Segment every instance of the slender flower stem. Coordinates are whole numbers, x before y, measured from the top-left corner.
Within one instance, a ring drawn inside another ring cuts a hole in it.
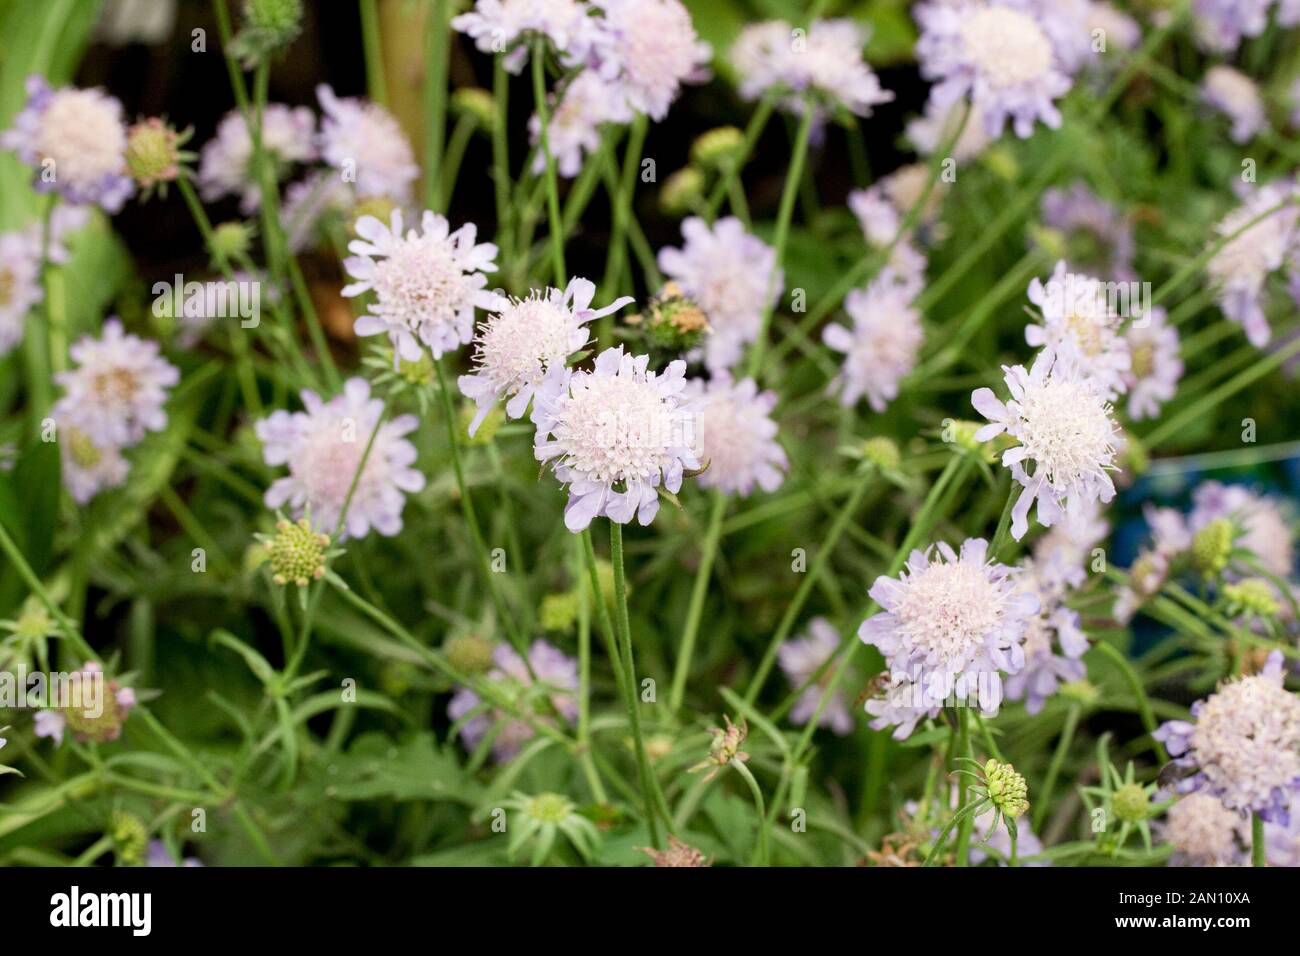
[[[974,819],[974,813],[964,815],[958,824],[955,866],[966,867],[969,863],[969,848]],[[958,723],[957,734],[957,751],[961,757],[973,758],[970,730],[970,715],[968,707],[958,707],[957,712]],[[958,807],[966,807],[969,792],[968,775],[963,773],[958,775]]]
[[[622,283],[624,263],[626,259],[626,248],[628,225],[632,212],[633,195],[635,191],[636,175],[641,159],[648,126],[646,117],[639,113],[632,122],[620,179],[618,194],[612,197],[613,207],[613,223],[604,276],[601,284],[602,294],[605,298],[615,297]],[[601,339],[609,339],[608,331],[612,328],[612,319],[608,316],[601,320]]]
[[[1049,802],[1060,772],[1073,740],[1081,715],[1081,707],[1077,702],[1069,707],[1057,747],[1052,758],[1040,793],[1035,801],[1035,811],[1033,815],[1034,828],[1040,828],[1050,806]]]
[[[583,572],[585,562],[582,542],[574,540],[574,561],[575,585],[578,596],[577,618],[579,665],[579,708],[577,730],[577,738],[580,751],[579,759],[594,800],[602,804],[607,802],[607,794],[595,767],[591,752],[590,708],[591,684],[591,596],[588,578]]]
[[[769,866],[768,828],[765,804],[761,789],[752,773],[740,759],[733,759],[730,764],[742,777],[748,785],[754,800],[756,809],[757,845],[755,856],[757,866],[764,867]]]
[[[1258,812],[1252,812],[1252,867],[1267,867],[1267,851],[1263,819]]]
[[[449,173],[450,162],[444,155],[444,143],[446,132],[446,113],[450,42],[450,26],[448,14],[448,0],[426,0],[428,7],[425,23],[425,71],[423,97],[425,132],[424,154],[426,206],[436,212],[445,212],[450,200],[455,181],[454,169]],[[471,130],[473,121],[467,117],[458,124],[457,131],[468,122]],[[455,164],[459,164],[459,152]]]
[[[814,113],[811,104],[806,104],[798,128],[779,206],[774,239],[774,258],[772,270],[768,280],[767,299],[758,333],[749,355],[746,372],[749,377],[756,378],[762,368],[772,316],[775,311],[779,292],[778,286],[796,198],[808,150]]]
[[[545,164],[545,174],[553,269],[556,287],[563,289],[567,284],[564,250],[564,231],[558,195],[555,158],[550,148],[549,135],[549,125],[550,121],[545,82],[545,40],[537,39],[533,44],[531,59],[534,99],[541,130],[540,145]]]
[[[373,101],[385,107],[389,104],[385,75],[380,22],[376,0],[359,0],[361,28],[368,96]]]
[[[509,242],[514,221],[510,199],[511,183],[507,129],[509,90],[509,77],[501,55],[494,58],[493,87],[494,107],[492,133],[493,161],[493,173],[497,218],[497,241],[501,246],[502,262],[511,261]]]
[[[1009,528],[1013,508],[1019,494],[1024,492],[1018,482],[1013,479],[1009,492],[989,549],[988,554],[990,560],[996,561],[1005,543]]]
[[[1154,734],[1158,727],[1150,701],[1146,693],[1141,679],[1126,656],[1111,644],[1104,641],[1098,641],[1094,646],[1116,665],[1133,692],[1143,724],[1149,734]],[[1152,744],[1162,764],[1168,761],[1169,757],[1163,745],[1153,738]]]
[[[673,676],[669,700],[670,712],[675,715],[680,711],[683,702],[687,676],[689,672],[718,545],[727,504],[727,497],[719,490],[715,490],[712,499],[711,511],[693,587]]]
[[[744,167],[773,112],[775,103],[774,97],[769,94],[760,100],[746,127],[741,151],[734,161],[725,166],[708,199],[704,218],[710,221],[715,217],[722,204]]]

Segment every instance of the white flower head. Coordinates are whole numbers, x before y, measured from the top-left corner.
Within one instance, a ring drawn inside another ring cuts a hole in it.
[[[375,295],[365,314],[358,318],[354,327],[359,336],[387,334],[395,349],[395,360],[419,361],[427,347],[435,359],[471,341],[475,309],[501,309],[507,303],[503,296],[487,290],[487,272],[496,271],[497,247],[493,244],[476,244],[477,227],[467,223],[453,233],[444,217],[425,210],[420,228],[404,232],[401,209],[393,211],[389,225],[371,216],[363,216],[354,224],[358,237],[347,247],[354,255],[344,259],[345,270],[356,280],[341,291],[346,298],[370,291]]]
[[[506,414],[513,419],[522,418],[549,369],[565,366],[568,357],[586,346],[591,336],[585,323],[619,310],[634,301],[631,297],[622,297],[609,306],[598,310],[590,308],[596,289],[590,280],[574,277],[563,291],[552,288],[533,292],[525,298],[505,300],[481,325],[475,341],[473,374],[461,376],[458,381],[461,392],[477,403],[477,413],[469,427],[469,435],[473,435],[497,401],[507,399]]]
[[[599,0],[603,16],[595,20],[596,28],[587,55],[604,78],[613,82],[622,92],[629,106],[656,121],[663,119],[684,82],[699,82],[707,77],[706,66],[712,54],[710,45],[699,40],[689,13],[679,0]]]
[[[347,379],[342,393],[327,401],[308,389],[301,392],[303,412],[276,411],[255,424],[256,434],[263,444],[263,458],[269,466],[287,465],[289,474],[274,481],[265,494],[265,502],[272,510],[287,506],[295,518],[308,514],[316,529],[333,535],[355,477],[356,483],[342,533],[351,538],[362,538],[372,529],[387,537],[400,532],[405,495],[423,489],[425,476],[412,467],[417,457],[416,449],[405,437],[419,426],[414,415],[400,415],[375,428],[383,413],[383,401],[371,397],[369,384],[361,378]],[[375,437],[367,458],[366,449],[373,433]],[[364,456],[365,466],[356,478]]]
[[[998,138],[1009,118],[1018,137],[1027,138],[1039,119],[1052,129],[1061,126],[1061,115],[1053,102],[1070,90],[1070,64],[1075,58],[1075,45],[1061,46],[1058,41],[1061,36],[1074,36],[1067,30],[1056,30],[1053,18],[1060,19],[1065,14],[1033,0],[940,0],[918,4],[913,12],[922,30],[916,48],[924,77],[937,82],[931,93],[936,109],[945,109],[966,95],[979,110],[988,136]],[[1086,29],[1080,29],[1077,38],[1088,41]]]
[[[1212,866],[1241,865],[1246,855],[1238,844],[1237,834],[1244,816],[1241,812],[1228,809],[1219,799],[1206,793],[1194,792],[1184,796],[1168,809],[1162,831],[1163,839],[1175,849],[1170,864],[1186,866]]]
[[[329,164],[339,170],[354,183],[357,195],[362,198],[385,197],[400,203],[410,201],[413,183],[420,173],[411,145],[396,118],[379,104],[355,98],[338,98],[329,85],[321,84],[316,91],[323,113],[320,136],[320,156]]]
[[[685,362],[678,359],[659,374],[648,370],[649,357],[626,354],[620,346],[599,353],[590,372],[559,366],[552,368],[534,398],[532,420],[536,424],[535,455],[539,462],[552,462],[557,479],[568,486],[569,498],[565,511],[566,528],[575,533],[583,530],[599,515],[624,525],[636,517],[643,526],[651,523],[659,508],[658,488],[675,493],[680,489],[685,470],[699,468],[696,405],[683,398]]]
[[[1062,260],[1046,283],[1035,277],[1028,287],[1028,298],[1041,312],[1043,323],[1026,325],[1025,340],[1032,347],[1046,347],[1073,357],[1083,374],[1095,380],[1111,400],[1127,390],[1127,374],[1132,367],[1127,339],[1119,333],[1121,320],[1112,303],[1105,283],[1098,278],[1074,273]]]
[[[1258,86],[1247,76],[1234,68],[1223,65],[1215,65],[1207,71],[1202,84],[1202,96],[1206,103],[1223,113],[1231,122],[1230,138],[1237,144],[1245,144],[1268,125]]]
[[[1121,436],[1102,386],[1082,372],[1074,359],[1047,349],[1041,351],[1028,372],[1023,366],[1003,367],[1011,398],[1004,404],[987,387],[974,391],[971,404],[991,422],[976,433],[976,441],[986,441],[1004,432],[1018,443],[1003,453],[1002,461],[1023,489],[1013,509],[1011,531],[1017,541],[1027,533],[1029,510],[1036,499],[1038,522],[1049,528],[1064,518],[1071,533],[1077,536],[1085,525],[1088,505],[1094,502],[1108,503],[1115,495],[1111,476]],[[1031,476],[1023,466],[1030,461],[1036,468]]]
[[[1078,613],[1065,605],[1065,584],[1069,570],[1059,564],[1066,556],[1057,552],[1036,550],[1034,555],[1021,563],[1020,585],[1038,599],[1040,611],[1030,619],[1026,629],[1024,643],[1025,667],[1017,673],[1008,677],[1005,686],[1007,700],[1025,700],[1027,713],[1036,714],[1041,710],[1047,698],[1054,694],[1062,683],[1080,680],[1086,677],[1086,668],[1080,659],[1090,644],[1081,628]]]
[[[72,204],[97,204],[110,213],[118,212],[135,188],[126,164],[127,133],[121,102],[97,89],[51,89],[42,76],[32,75],[25,81],[28,98],[23,109],[14,118],[12,127],[0,133],[0,148],[15,150],[20,160],[34,169],[33,188],[42,193],[56,192]]]
[[[737,217],[724,217],[710,226],[699,217],[689,217],[682,222],[683,247],[661,249],[658,256],[659,269],[677,282],[686,295],[698,304],[707,317],[710,331],[704,345],[706,366],[712,371],[727,370],[740,359],[743,349],[757,337],[765,312],[775,304],[783,288],[783,274],[777,269],[774,249],[748,232]]]
[[[777,440],[778,427],[771,414],[777,403],[777,395],[771,391],[759,391],[755,380],[747,378],[734,383],[728,373],[722,372],[713,377],[706,383],[699,379],[689,381],[684,395],[699,399],[698,426],[701,450],[699,456],[706,468],[697,479],[701,486],[743,496],[750,495],[756,486],[767,492],[777,490],[789,465],[786,453]]]
[[[819,669],[839,651],[840,635],[826,618],[818,617],[810,620],[806,636],[786,641],[778,650],[778,661],[792,688],[797,689],[812,679]],[[819,720],[819,726],[829,727],[837,735],[846,735],[853,730],[853,721],[844,694],[837,689],[828,700]],[[805,689],[790,713],[791,722],[805,725],[815,714],[823,695],[823,689],[818,682]]]
[[[912,289],[878,279],[864,290],[851,290],[846,297],[844,306],[853,323],[848,327],[836,324],[827,325],[823,333],[823,340],[829,347],[845,356],[841,372],[832,382],[831,389],[839,392],[841,404],[851,408],[865,395],[873,411],[883,412],[890,401],[897,397],[900,383],[915,367],[924,337],[920,313],[911,303]]]
[[[1268,343],[1272,333],[1262,307],[1268,276],[1282,267],[1300,235],[1300,206],[1296,202],[1296,184],[1288,179],[1266,185],[1256,190],[1238,207],[1217,224],[1214,231],[1220,238],[1245,230],[1225,244],[1208,263],[1207,271],[1218,292],[1218,301],[1226,317],[1242,325],[1249,343],[1261,348]],[[1276,207],[1277,212],[1263,215]]]
[[[84,337],[71,346],[69,354],[78,367],[56,374],[55,381],[67,390],[58,403],[61,419],[70,422],[98,446],[114,445],[124,447],[138,443],[148,431],[160,431],[167,423],[165,407],[169,389],[179,381],[179,371],[160,355],[158,344],[124,332],[121,322],[115,318],[105,321],[101,338]]]
[[[1133,420],[1157,417],[1162,404],[1173,398],[1184,370],[1177,329],[1167,323],[1167,312],[1158,305],[1134,321],[1124,333],[1130,356],[1130,367],[1124,377],[1128,392],[1127,412]]]
[[[248,216],[260,207],[261,189],[253,162],[253,144],[244,114],[232,109],[219,123],[214,137],[202,147],[197,179],[202,197],[210,202],[228,195],[240,196],[241,211]],[[264,106],[261,135],[263,151],[269,157],[276,180],[284,179],[293,164],[309,162],[317,158],[315,118],[310,109],[273,103]]]
[[[580,51],[595,27],[588,5],[580,0],[477,0],[474,10],[454,17],[451,22],[452,27],[475,40],[476,48],[485,53],[505,53],[504,66],[512,73],[519,73],[529,56],[527,41],[534,37],[544,37],[566,61],[571,61],[574,54]]]

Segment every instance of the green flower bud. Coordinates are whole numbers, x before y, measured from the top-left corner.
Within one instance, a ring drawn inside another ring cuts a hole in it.
[[[901,462],[901,453],[897,445],[892,439],[881,436],[876,436],[863,441],[861,445],[862,458],[880,470],[889,471],[897,470]]]
[[[705,184],[703,174],[697,167],[687,166],[668,177],[661,189],[659,199],[660,208],[666,215],[679,217],[688,214],[703,200]]]
[[[148,831],[146,825],[139,818],[124,812],[116,811],[111,815],[107,834],[112,840],[117,858],[122,864],[134,866],[142,863],[148,842]]]
[[[1232,521],[1226,518],[1220,518],[1211,522],[1197,532],[1193,539],[1191,554],[1193,567],[1206,578],[1217,576],[1226,568],[1230,558],[1236,531]]]
[[[147,192],[158,184],[175,180],[179,174],[179,168],[181,136],[156,116],[137,123],[129,129],[125,157],[129,173],[139,186]]]
[[[1150,798],[1146,789],[1135,783],[1128,783],[1118,788],[1114,794],[1112,803],[1115,815],[1122,821],[1132,823],[1137,823],[1146,819],[1149,813]]]
[[[695,347],[708,330],[707,317],[697,304],[686,296],[676,282],[668,282],[658,296],[651,300],[645,314],[629,316],[626,321],[631,325],[638,326],[643,330],[651,346],[675,352],[685,352]]]
[[[210,253],[215,262],[223,263],[248,255],[252,245],[253,231],[247,224],[237,221],[227,221],[216,226],[212,234]]]
[[[234,43],[236,55],[246,62],[253,62],[268,54],[279,51],[292,43],[301,32],[303,16],[303,0],[245,0],[243,25]]]
[[[456,90],[450,97],[450,107],[454,115],[472,117],[483,128],[491,128],[494,121],[495,107],[492,95],[486,90],[475,87],[465,87]]]
[[[989,798],[996,808],[1006,816],[1015,819],[1022,815],[1028,808],[1027,785],[1023,776],[1015,770],[1013,766],[991,758],[985,765],[984,770]]]
[[[1272,586],[1267,580],[1257,578],[1250,578],[1225,585],[1223,589],[1224,597],[1231,615],[1246,615],[1268,619],[1276,617],[1281,609]]]
[[[305,517],[294,523],[282,518],[277,522],[275,536],[260,538],[266,547],[273,581],[282,586],[291,583],[303,587],[324,576],[327,554],[331,539],[328,535],[314,531],[308,519]]]
[[[539,613],[540,622],[545,630],[552,632],[568,632],[573,628],[579,609],[577,591],[571,591],[546,595],[543,599]]]
[[[449,661],[458,669],[468,674],[479,674],[490,670],[493,665],[492,643],[485,638],[472,634],[450,636],[444,643],[443,651]]]
[[[723,126],[708,131],[697,137],[691,148],[691,161],[702,167],[724,169],[738,162],[744,150],[744,135],[741,130],[733,126]]]
[[[1059,689],[1059,693],[1066,698],[1087,706],[1095,702],[1099,696],[1099,691],[1097,687],[1087,680],[1080,680],[1063,683]]]

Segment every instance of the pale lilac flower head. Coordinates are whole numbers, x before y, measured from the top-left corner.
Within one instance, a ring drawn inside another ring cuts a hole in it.
[[[1216,237],[1225,237],[1246,229],[1224,245],[1208,263],[1207,271],[1218,292],[1218,301],[1226,317],[1242,325],[1249,343],[1261,348],[1269,342],[1271,331],[1263,309],[1263,301],[1269,276],[1284,265],[1300,234],[1300,207],[1296,200],[1296,184],[1290,180],[1282,180],[1260,187],[1215,226]],[[1263,215],[1276,208],[1276,212]]]
[[[1071,88],[1070,74],[1078,49],[1070,23],[1059,29],[1063,14],[1035,0],[934,0],[916,5],[914,14],[922,32],[916,48],[923,75],[938,84],[930,91],[937,108],[943,110],[966,95],[980,112],[988,136],[998,138],[1009,118],[1018,137],[1027,138],[1039,119],[1052,129],[1061,126],[1061,115],[1053,102]],[[1079,34],[1085,42],[1089,39],[1085,27]]]
[[[1097,196],[1083,182],[1076,182],[1069,190],[1054,188],[1044,192],[1041,202],[1041,217],[1044,225],[1065,235],[1067,246],[1067,261],[1082,270],[1093,272],[1104,278],[1119,281],[1130,281],[1137,278],[1132,266],[1136,247],[1132,223],[1116,207]]]
[[[920,313],[911,303],[911,289],[878,280],[865,289],[853,290],[846,295],[844,306],[853,323],[848,327],[836,324],[827,325],[823,333],[823,341],[833,350],[845,355],[841,371],[831,384],[832,390],[838,391],[841,404],[851,408],[865,395],[873,411],[883,412],[890,401],[897,397],[901,381],[916,365],[924,335]]]
[[[63,484],[75,502],[84,505],[100,492],[124,484],[128,476],[130,467],[119,446],[107,443],[99,444],[74,424],[65,400],[61,399],[51,410],[58,432]]]
[[[0,234],[0,357],[7,355],[23,339],[25,318],[44,299],[41,272],[41,240],[36,230],[28,229]]]
[[[513,419],[522,418],[550,368],[565,366],[569,356],[585,347],[591,337],[585,323],[623,308],[634,300],[624,296],[602,310],[590,308],[596,289],[590,280],[574,277],[563,291],[552,288],[533,292],[525,298],[504,300],[499,309],[492,311],[481,325],[475,342],[473,374],[461,376],[458,381],[461,392],[477,403],[477,413],[469,427],[469,434],[473,436],[498,400],[507,399],[506,414]]]
[[[1040,712],[1046,700],[1058,690],[1061,684],[1080,680],[1086,677],[1086,669],[1080,659],[1090,644],[1081,628],[1078,613],[1065,605],[1066,592],[1063,587],[1067,572],[1056,564],[1062,557],[1052,552],[1041,553],[1036,549],[1035,554],[1023,562],[1019,584],[1039,600],[1039,611],[1029,622],[1025,632],[1024,647],[1025,664],[1022,670],[1007,677],[1005,684],[1006,697],[1010,700],[1024,700],[1029,715]]]
[[[1176,328],[1166,323],[1167,312],[1158,306],[1139,316],[1124,333],[1130,356],[1130,367],[1124,376],[1128,397],[1127,412],[1134,421],[1157,417],[1162,404],[1173,398],[1185,366],[1180,356],[1179,336]]]
[[[1132,367],[1127,340],[1118,332],[1121,320],[1112,303],[1105,284],[1097,278],[1072,272],[1063,261],[1058,263],[1052,275],[1046,283],[1035,277],[1028,286],[1028,298],[1041,312],[1043,323],[1026,325],[1025,340],[1030,346],[1049,349],[1072,358],[1083,375],[1093,380],[1110,400],[1126,390],[1126,377]]]
[[[1242,534],[1236,545],[1253,553],[1268,572],[1285,580],[1294,571],[1294,544],[1291,523],[1275,498],[1259,494],[1241,484],[1226,484],[1216,481],[1206,481],[1197,487],[1192,493],[1193,507],[1187,521],[1192,533],[1219,519],[1230,519],[1242,529]]]
[[[1268,821],[1288,825],[1291,802],[1300,788],[1300,698],[1283,687],[1283,655],[1274,650],[1261,673],[1231,681],[1192,707],[1193,721],[1168,721],[1152,735],[1165,744],[1176,765],[1190,774],[1177,784],[1178,793],[1203,792],[1219,798],[1229,809],[1257,812]]]
[[[1256,37],[1262,34],[1267,26],[1269,11],[1275,0],[1194,0],[1193,9],[1196,18],[1195,27],[1197,38],[1203,47],[1220,52],[1231,52],[1237,49],[1244,37]]]
[[[1089,34],[1104,39],[1105,45],[1105,52],[1109,53],[1114,50],[1132,50],[1138,47],[1142,38],[1141,27],[1135,19],[1111,3],[1095,0],[1088,5],[1087,20]]]
[[[1208,867],[1244,865],[1248,857],[1238,839],[1238,834],[1245,815],[1238,811],[1230,810],[1216,797],[1204,792],[1194,792],[1185,795],[1166,811],[1165,820],[1159,830],[1162,839],[1175,849],[1169,863],[1174,866]]]
[[[344,260],[345,269],[354,280],[341,291],[345,298],[373,292],[365,314],[356,320],[355,329],[359,336],[387,334],[395,349],[395,360],[419,361],[427,347],[435,359],[471,341],[476,308],[494,310],[505,306],[505,298],[487,290],[487,273],[496,271],[497,246],[476,243],[477,229],[469,223],[452,233],[446,218],[425,210],[419,229],[404,230],[401,210],[394,210],[388,225],[371,216],[362,216],[354,226],[359,237],[348,244],[353,255]]]
[[[1129,579],[1126,585],[1118,590],[1113,614],[1120,624],[1127,625],[1141,605],[1162,587],[1169,575],[1174,560],[1192,545],[1192,532],[1185,517],[1180,511],[1170,508],[1158,508],[1148,502],[1143,509],[1146,522],[1151,531],[1152,543],[1141,550],[1129,569]]]
[[[818,617],[810,620],[807,636],[788,640],[778,648],[778,661],[792,688],[796,689],[811,680],[821,667],[835,655],[840,645],[840,635],[825,618]],[[829,698],[817,725],[828,727],[835,733],[842,736],[852,732],[853,722],[844,694],[837,689]],[[805,725],[815,714],[824,691],[819,683],[813,683],[803,692],[790,713],[791,722]]]
[[[1003,453],[1002,463],[1011,469],[1012,476],[1023,488],[1012,512],[1011,533],[1017,541],[1028,531],[1028,512],[1036,499],[1038,503],[1037,518],[1047,528],[1065,519],[1067,527],[1076,538],[1085,526],[1088,506],[1095,502],[1108,503],[1116,493],[1109,472],[1116,468],[1115,457],[1121,436],[1110,405],[1101,386],[1082,372],[1075,361],[1048,348],[1041,351],[1028,372],[1023,366],[1003,367],[1011,398],[1003,404],[988,387],[975,390],[971,404],[991,422],[976,433],[976,439],[984,442],[1003,432],[1018,443]],[[1032,476],[1024,469],[1025,462],[1035,465]]]
[[[765,312],[773,307],[783,288],[783,274],[776,267],[775,253],[770,246],[747,232],[737,217],[723,217],[711,226],[698,217],[688,217],[682,224],[684,247],[661,249],[658,256],[659,269],[678,283],[687,296],[698,304],[707,317],[710,331],[704,345],[706,366],[712,371],[726,370],[738,361],[744,348],[757,337]]]
[[[863,53],[871,31],[864,24],[846,18],[813,21],[806,31],[796,29],[784,21],[771,21],[744,28],[732,49],[732,59],[741,77],[741,95],[750,100],[772,91],[788,93],[781,102],[792,112],[801,114],[810,95],[813,99],[812,107],[820,120],[831,110],[844,109],[860,117],[870,116],[875,105],[892,101],[895,94],[882,88],[875,73],[865,61]]]
[[[323,224],[333,216],[341,216],[354,208],[357,201],[356,191],[333,170],[320,169],[289,185],[285,190],[281,211],[281,218],[290,250],[299,253],[316,245],[324,235]]]
[[[170,868],[181,867],[188,868],[203,867],[203,863],[199,859],[192,857],[187,857],[179,861],[171,853],[162,840],[155,839],[150,841],[147,852],[145,866],[152,868]]]
[[[219,123],[215,136],[204,145],[201,151],[197,179],[201,195],[206,201],[214,201],[228,195],[240,196],[240,209],[246,216],[260,208],[261,190],[253,160],[253,142],[244,116],[237,110],[231,110]],[[269,157],[276,180],[285,178],[293,164],[313,161],[317,158],[315,118],[310,109],[273,103],[264,107],[261,136],[264,153]]]
[[[932,98],[927,98],[923,115],[912,120],[906,126],[906,137],[920,155],[930,157],[957,132],[964,109],[963,103],[955,102],[941,106]],[[964,163],[977,157],[986,150],[993,140],[988,133],[978,106],[972,105],[969,118],[951,148],[952,157],[960,163]]]
[[[595,153],[601,143],[602,125],[610,123],[624,124],[631,121],[633,115],[621,90],[594,70],[583,70],[563,88],[548,118],[547,138],[559,175],[571,179],[581,171],[585,154]],[[535,147],[541,147],[541,118],[534,114],[529,121],[530,140]],[[545,172],[546,159],[539,149],[534,158],[532,167],[534,174]]]
[[[356,193],[362,198],[385,197],[400,203],[410,201],[412,185],[419,173],[411,145],[395,117],[379,104],[356,98],[339,98],[328,85],[320,84],[316,91],[323,113],[319,140],[321,158],[355,184]]]
[[[539,462],[552,462],[557,480],[568,486],[569,498],[565,511],[566,528],[577,534],[600,515],[623,525],[635,518],[647,526],[659,511],[659,487],[675,493],[680,489],[685,470],[700,468],[696,424],[697,406],[683,397],[685,361],[675,360],[660,374],[648,370],[649,357],[626,354],[620,346],[600,352],[591,371],[558,366],[552,368],[534,398],[532,420],[536,424],[535,455]]]
[[[65,88],[54,90],[37,74],[26,80],[27,103],[14,118],[12,127],[0,133],[0,147],[14,151],[20,160],[34,169],[33,188],[42,193],[56,192],[71,204],[97,204],[110,213],[118,212],[135,187],[126,166],[127,133],[119,100],[96,89]]]
[[[621,91],[632,109],[657,121],[662,120],[678,94],[682,83],[698,82],[708,77],[706,66],[712,54],[710,45],[699,40],[689,13],[679,0],[600,0],[599,6],[604,16],[595,19],[595,30],[587,55],[602,77],[613,82]]]
[[[933,235],[939,215],[947,185],[937,180],[926,195],[930,172],[926,164],[915,163],[905,165],[883,177],[868,189],[851,191],[847,202],[862,226],[866,239],[871,246],[880,247],[888,245],[898,233],[911,210],[924,200],[916,221],[921,231]],[[910,230],[902,235],[900,242],[912,241],[913,234]]]
[[[778,427],[771,415],[777,403],[777,394],[771,391],[759,391],[755,380],[748,378],[734,383],[728,373],[720,372],[706,382],[697,379],[689,381],[684,395],[699,400],[698,427],[700,450],[699,457],[706,467],[697,479],[700,486],[742,496],[750,495],[756,486],[766,492],[775,491],[781,484],[788,466],[787,454],[777,440]]]
[[[406,495],[420,491],[425,485],[424,475],[413,467],[418,453],[406,436],[417,429],[418,421],[414,415],[400,415],[377,426],[383,414],[383,401],[372,397],[367,381],[354,377],[344,383],[343,392],[326,402],[310,390],[302,390],[303,412],[276,411],[254,424],[257,436],[263,444],[263,458],[269,466],[287,465],[289,474],[274,481],[264,496],[268,508],[276,509],[287,506],[295,518],[307,514],[318,530],[333,535],[372,435],[376,436],[351,498],[343,533],[352,538],[362,538],[372,529],[387,537],[400,532]]]
[[[527,664],[511,646],[499,643],[493,650],[494,667],[485,679],[497,685],[514,699],[517,705],[544,724],[552,721],[545,703],[570,724],[577,719],[579,707],[576,693],[579,683],[578,662],[540,638],[529,647]],[[473,751],[498,722],[505,722],[493,738],[492,750],[495,761],[506,762],[515,756],[523,744],[534,737],[535,731],[529,723],[492,708],[470,715],[484,705],[480,697],[469,688],[460,688],[448,704],[448,715],[454,721],[461,721],[460,736],[467,749]],[[545,695],[544,701],[535,697],[539,686]]]
[[[52,703],[62,703],[67,706],[40,710],[34,716],[34,733],[36,737],[52,739],[56,745],[61,745],[70,723],[69,714],[73,717],[71,724],[77,739],[107,742],[119,739],[124,722],[137,703],[135,690],[105,678],[100,663],[88,660],[80,669],[71,673],[63,693],[68,699]],[[95,723],[89,726],[81,719],[81,715]],[[104,694],[111,695],[111,703],[105,698]]]
[[[101,338],[83,337],[71,346],[69,353],[77,367],[55,375],[55,381],[64,387],[66,393],[58,402],[60,417],[71,423],[97,445],[129,446],[138,443],[148,431],[160,431],[167,423],[165,407],[169,389],[179,381],[179,371],[160,356],[158,344],[124,332],[121,322],[114,318],[105,321]]]
[[[1236,143],[1245,144],[1267,126],[1267,120],[1259,90],[1254,81],[1236,69],[1223,65],[1215,65],[1207,71],[1202,84],[1202,96],[1206,103],[1223,113],[1231,122],[1230,138]]]
[[[594,26],[587,4],[578,0],[477,0],[473,10],[452,18],[451,26],[475,40],[476,48],[485,53],[505,53],[504,66],[512,73],[519,73],[529,56],[529,40],[543,36],[566,61],[572,60],[574,54],[580,52]]]

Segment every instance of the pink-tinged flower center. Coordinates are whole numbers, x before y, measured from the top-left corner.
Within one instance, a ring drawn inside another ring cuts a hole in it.
[[[125,165],[126,132],[108,102],[92,90],[65,90],[55,94],[43,114],[37,136],[36,148],[41,158],[54,161],[53,172],[57,182],[92,183],[107,175],[122,173]]]
[[[363,455],[369,435],[362,435],[359,427],[354,440],[345,440],[340,436],[317,435],[315,440],[307,443],[294,470],[306,490],[310,502],[340,506],[345,499]],[[362,477],[368,484],[373,478],[377,463],[377,447],[372,450]],[[364,483],[359,480],[358,489]]]
[[[403,240],[390,255],[377,261],[372,281],[377,300],[377,311],[385,318],[416,332],[423,324],[451,324],[467,304],[473,292],[469,278],[445,248],[445,242],[427,236]]]
[[[491,317],[483,328],[478,349],[478,364],[495,389],[501,392],[513,392],[527,384],[538,384],[545,371],[553,365],[561,365],[567,360],[570,336],[574,326],[572,313],[547,299],[533,297],[512,303],[500,313]]]
[[[561,413],[553,434],[565,453],[564,463],[588,479],[600,482],[618,482],[633,479],[649,479],[671,462],[670,448],[689,443],[680,423],[653,385],[628,376],[591,376],[573,380],[572,394]]]
[[[1115,428],[1108,405],[1084,383],[1052,377],[1040,384],[1026,383],[1021,401],[1017,436],[1048,481],[1055,485],[1077,481],[1110,465],[1114,454]]]
[[[1052,49],[1049,39],[1035,20],[1023,12],[1003,6],[992,6],[976,12],[961,25],[960,32],[966,54],[974,62],[989,85],[997,89],[1040,82],[1049,72],[1052,65]]]
[[[983,567],[965,562],[933,564],[910,579],[905,596],[895,613],[911,644],[938,657],[944,663],[959,668],[967,663],[980,644],[998,623],[1001,615],[1001,597]]]
[[[132,401],[138,392],[140,384],[136,375],[131,370],[119,367],[106,370],[95,375],[92,381],[92,391],[107,404],[124,405]]]

